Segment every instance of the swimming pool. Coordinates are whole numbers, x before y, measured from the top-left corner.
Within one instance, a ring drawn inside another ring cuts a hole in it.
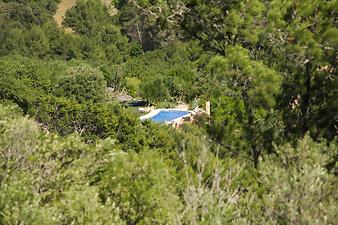
[[[156,109],[158,110],[154,110],[148,114],[140,117],[141,120],[145,120],[149,119],[155,122],[162,123],[169,123],[173,122],[178,119],[181,118],[189,116],[191,113],[191,112],[183,110],[175,109]]]

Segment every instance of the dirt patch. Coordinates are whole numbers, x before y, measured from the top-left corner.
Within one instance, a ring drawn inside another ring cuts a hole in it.
[[[109,7],[111,3],[112,0],[102,0],[103,4],[107,7]]]
[[[58,8],[54,16],[54,20],[56,21],[57,25],[61,27],[62,25],[62,23],[65,17],[67,10],[74,6],[76,4],[76,0],[63,0],[58,6]]]
[[[54,16],[54,19],[59,27],[62,27],[62,23],[64,20],[66,12],[76,4],[76,0],[63,0],[58,6],[57,10]],[[106,6],[109,13],[112,16],[116,15],[117,11],[113,6],[112,8],[111,1],[113,0],[101,0],[104,5]],[[66,31],[68,32],[72,32],[74,31],[70,28],[66,28]]]

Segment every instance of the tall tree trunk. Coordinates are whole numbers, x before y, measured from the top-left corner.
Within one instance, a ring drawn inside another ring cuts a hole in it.
[[[250,103],[250,99],[247,93],[247,90],[245,90],[242,95],[248,118],[248,122],[246,128],[247,138],[250,142],[251,148],[251,154],[254,164],[256,168],[258,167],[259,159],[260,154],[261,156],[261,152],[256,143],[254,118],[253,111]]]
[[[311,100],[311,64],[310,62],[306,62],[305,67],[305,92],[302,97],[301,108],[302,115],[301,122],[301,128],[302,134],[305,134],[309,129],[309,115]]]
[[[139,28],[139,24],[137,22],[136,26],[139,40],[140,44],[143,45],[143,43],[140,30]]]

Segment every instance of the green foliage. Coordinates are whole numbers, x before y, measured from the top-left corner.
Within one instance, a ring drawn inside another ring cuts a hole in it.
[[[93,187],[89,187],[81,186],[77,187],[75,186],[71,188],[71,189],[64,193],[63,199],[59,202],[55,204],[55,208],[59,208],[55,215],[62,223],[67,224],[71,223],[72,224],[110,224],[108,223],[117,224],[126,224],[119,218],[119,212],[118,208],[115,208],[114,203],[107,202],[105,205],[101,203],[98,192],[97,188]]]
[[[119,0],[121,1],[115,1],[115,5],[119,10],[119,20],[123,33],[135,42],[139,43],[143,48],[145,50],[153,50],[158,47],[162,47],[167,46],[173,40],[177,40],[176,27],[178,27],[175,16],[181,17],[182,15],[183,5],[180,1],[150,1],[146,0],[132,1]]]
[[[200,56],[199,52],[193,52],[190,48],[196,48],[196,51],[198,50],[194,43],[183,43],[177,42],[170,46],[166,47],[160,50],[145,53],[144,55],[128,60],[125,65],[121,66],[124,74],[127,78],[126,86],[129,92],[135,93],[135,90],[139,89],[139,95],[154,102],[172,99],[177,100],[183,100],[190,101],[200,93],[199,83],[199,77],[197,71],[197,67]],[[128,83],[128,81],[134,81],[135,78],[140,81],[139,85]]]
[[[127,38],[121,35],[119,27],[113,25],[113,21],[106,8],[100,1],[88,0],[90,1],[77,1],[77,4],[66,13],[64,24],[74,29],[78,33],[87,37],[91,42],[95,42],[90,56],[91,57],[103,60],[108,60],[117,63],[122,62],[126,58],[131,51],[135,51],[135,46],[132,50]],[[131,53],[135,55],[135,52]]]
[[[124,154],[120,153],[113,156],[113,160],[105,166],[101,179],[102,187],[100,196],[106,201],[113,200],[117,202],[121,212],[121,218],[133,224],[172,224],[176,214],[179,209],[180,204],[175,186],[174,171],[166,166],[159,156],[159,155],[153,152],[143,152],[139,154],[131,153]]]
[[[337,194],[337,184],[335,176],[327,171],[325,167],[331,158],[336,154],[337,146],[334,144],[328,146],[324,143],[316,143],[307,136],[303,140],[299,141],[297,148],[293,148],[289,145],[281,146],[278,151],[279,158],[272,157],[262,163],[260,169],[262,177],[267,184],[269,193],[263,197],[265,212],[268,219],[271,223],[294,224],[331,224],[335,223],[336,217],[338,195]]]
[[[256,179],[258,174],[244,162],[228,158],[224,160],[214,156],[203,144],[196,145],[196,136],[200,135],[190,127],[184,127],[181,134],[173,132],[169,136],[166,128],[157,131],[152,128],[154,134],[164,135],[150,142],[153,148],[161,151],[122,152],[116,144],[110,139],[99,141],[94,145],[84,144],[78,136],[59,137],[53,134],[46,134],[33,122],[19,116],[12,117],[14,108],[1,105],[0,114],[6,121],[1,123],[0,148],[0,185],[1,189],[0,198],[1,224],[7,224],[25,222],[33,224],[42,222],[48,224],[70,223],[77,224],[104,224],[109,223],[120,224],[133,223],[137,224],[150,223],[160,224],[181,223],[216,224],[271,223],[306,222],[316,224],[315,220],[326,223],[334,222],[336,209],[335,176],[324,168],[336,152],[336,145],[328,146],[324,143],[316,143],[308,137],[301,141],[296,149],[288,145],[279,147],[276,155],[261,161],[259,169],[259,183]],[[181,146],[180,152],[172,162],[167,158],[172,151],[164,153],[169,144],[168,139],[177,136],[177,143],[173,142],[173,146]],[[183,162],[180,167],[172,168],[171,163]],[[185,131],[190,137],[182,138]],[[314,202],[318,203],[315,211],[313,207]]]
[[[248,51],[240,46],[231,46],[226,49],[227,56],[214,56],[206,67],[206,71],[214,82],[223,88],[223,93],[215,93],[214,99],[212,123],[209,127],[209,132],[223,145],[229,150],[234,152],[230,154],[239,154],[235,152],[243,148],[248,153],[256,165],[258,164],[258,159],[261,153],[261,149],[272,151],[272,140],[265,136],[268,134],[265,130],[268,124],[264,124],[260,121],[269,120],[274,123],[276,131],[269,130],[270,133],[279,133],[278,120],[270,119],[276,116],[272,112],[276,102],[276,96],[280,93],[282,78],[276,71],[269,68],[261,62],[250,59]]]
[[[337,44],[336,40],[333,35],[330,39],[326,35],[327,32],[335,32],[336,26],[333,21],[337,14],[335,8],[337,1],[307,1],[297,2],[294,6],[290,1],[286,4],[282,4],[278,1],[272,1],[268,16],[269,25],[262,42],[263,46],[268,50],[265,57],[281,71],[285,72],[286,82],[283,86],[283,91],[280,100],[280,107],[283,111],[283,117],[288,130],[290,131],[290,138],[298,137],[309,131],[312,136],[317,138],[323,136],[331,140],[334,138],[333,132],[336,118],[332,107],[336,107],[336,102],[337,94],[332,87],[337,83],[335,66],[336,68],[336,54],[334,49]]]
[[[254,46],[258,42],[262,29],[261,24],[263,24],[265,7],[263,1],[256,0],[244,2],[240,1],[229,1],[225,2],[221,0],[201,1],[190,1],[186,1],[188,8],[186,15],[181,25],[186,33],[186,35],[192,36],[201,40],[202,44],[217,51],[222,53],[228,44],[235,44],[239,43],[245,46]]]
[[[247,117],[244,105],[243,100],[229,97],[227,96],[223,96],[214,100],[212,103],[213,108],[212,115],[213,118],[212,123],[208,128],[208,132],[211,133],[216,140],[226,146],[228,150],[220,153],[220,157],[221,156],[230,149],[232,150],[231,154],[238,154],[238,149],[243,149],[247,148],[247,143],[243,137],[245,136],[245,130],[243,126],[247,121]]]
[[[56,11],[57,5],[61,0],[45,0],[37,1],[33,0],[27,1],[16,0],[10,1],[6,0],[2,0],[0,3],[1,17],[8,20],[12,21],[16,21],[22,24],[27,27],[31,26],[33,24],[40,25],[47,21],[47,20],[51,18],[52,14]]]
[[[154,101],[160,101],[167,100],[169,97],[169,91],[164,84],[164,81],[158,78],[154,78],[153,80],[149,80],[146,82],[144,82],[140,88],[141,88],[141,96],[149,100]]]
[[[226,86],[241,95],[246,91],[253,108],[254,107],[262,107],[264,108],[273,107],[275,103],[275,98],[279,92],[281,84],[282,78],[277,72],[267,67],[261,62],[257,62],[250,59],[248,50],[236,45],[235,47],[230,47],[226,49],[226,57],[217,56],[211,60],[207,68],[215,79],[223,81]]]
[[[139,79],[135,77],[127,77],[125,83],[126,81],[126,85],[125,85],[128,90],[128,91],[132,96],[136,96],[140,95],[140,83],[141,83]],[[146,89],[145,91],[147,91]],[[145,94],[147,94],[146,92]],[[153,97],[152,95],[151,97]]]
[[[62,98],[57,98],[52,96],[40,98],[35,104],[36,112],[36,119],[47,126],[49,130],[56,131],[62,135],[73,133],[74,131],[81,133],[88,138],[92,137],[93,135],[104,138],[111,134],[113,129],[117,127],[117,118],[114,113],[114,106],[109,107],[109,105],[88,103],[86,104],[80,104],[73,100]]]
[[[18,118],[16,119],[7,119],[0,137],[0,160],[1,158],[0,183],[1,190],[0,199],[0,210],[1,214],[0,218],[1,224],[25,223],[30,224],[44,223],[45,224],[59,224],[63,223],[82,224],[105,224],[109,222],[123,224],[118,215],[118,209],[115,208],[113,203],[104,207],[98,197],[98,192],[95,187],[82,186],[87,182],[83,182],[90,164],[89,158],[84,159],[81,154],[90,154],[93,148],[81,142],[79,138],[75,136],[68,137],[64,139],[58,137],[54,135],[48,135],[42,132],[38,126],[25,118]],[[1,113],[11,108],[3,108],[3,105],[0,109]]]
[[[84,34],[88,36],[90,35],[94,35],[98,28],[97,25],[103,23],[107,24],[112,22],[108,13],[105,9],[104,5],[99,1],[94,1],[88,0],[90,1],[77,1],[76,5],[71,9],[67,12],[66,17],[64,23],[69,27],[74,28],[76,32],[83,35]]]
[[[74,28],[78,27],[77,32],[88,35],[84,36],[70,34],[55,26],[57,25],[52,21],[52,13],[54,13],[58,1],[46,0],[47,1],[6,2],[0,2],[0,10],[1,14],[0,21],[0,27],[4,31],[0,36],[1,43],[0,52],[1,56],[14,53],[31,57],[33,56],[43,58],[54,58],[70,60],[75,58],[82,59],[94,59],[99,61],[120,62],[127,58],[132,49],[130,46],[126,37],[122,36],[118,27],[113,25],[111,19],[104,6],[98,1],[91,1],[91,3],[79,2],[78,4],[82,6],[78,11],[70,10],[68,14],[70,19],[65,19],[72,21],[69,25]],[[134,45],[132,54],[136,54],[137,46]],[[87,10],[87,4],[89,4],[89,13]],[[87,18],[80,18],[84,16],[85,14]],[[80,13],[79,18],[76,13]],[[81,21],[86,23],[82,25]],[[99,30],[97,28],[105,28]]]
[[[0,59],[0,88],[0,94],[1,98],[11,100],[15,102],[26,111],[28,110],[30,105],[34,102],[36,98],[46,92],[50,92],[52,89],[52,85],[55,81],[55,74],[62,72],[64,69],[64,64],[62,63],[48,62],[48,63],[37,60],[33,60],[25,58],[19,57],[5,57]]]
[[[105,7],[100,0],[79,0],[66,14],[63,26],[70,28],[58,27],[52,17],[60,0],[0,0],[0,224],[335,224],[337,208],[337,111],[337,1],[309,0],[300,1],[178,0],[113,0],[114,9]],[[205,101],[211,101],[211,116],[198,115],[194,123],[186,123],[178,129],[148,121],[141,122],[136,108],[130,108],[109,98],[126,92],[136,98],[147,100],[157,107],[174,107],[179,100],[203,108]]]
[[[75,100],[81,103],[88,101],[90,101],[94,103],[98,102],[102,102],[105,98],[106,88],[106,82],[102,73],[98,70],[83,64],[78,66],[69,68],[66,72],[66,76],[62,77],[57,81],[56,86],[54,93],[56,96],[63,97],[67,97]]]
[[[195,173],[191,171],[187,164],[185,166],[186,171],[185,178],[185,188],[183,191],[183,197],[184,207],[179,216],[179,223],[198,224],[232,224],[255,223],[259,224],[260,221],[256,218],[252,221],[250,217],[255,217],[255,212],[260,206],[260,202],[254,202],[258,200],[254,192],[256,182],[252,180],[252,172],[247,178],[246,173],[249,171],[244,164],[230,160],[226,162],[219,161],[215,156],[211,154],[204,148],[199,154],[197,164],[197,168]]]

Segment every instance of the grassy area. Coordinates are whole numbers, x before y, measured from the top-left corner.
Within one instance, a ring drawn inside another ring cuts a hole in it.
[[[148,113],[142,112],[144,113],[139,112],[139,107],[128,107],[126,108],[128,112],[132,113],[135,117],[139,117]]]
[[[156,108],[175,108],[177,107],[177,103],[173,102],[165,101],[161,101],[163,102],[157,102],[155,105]]]

